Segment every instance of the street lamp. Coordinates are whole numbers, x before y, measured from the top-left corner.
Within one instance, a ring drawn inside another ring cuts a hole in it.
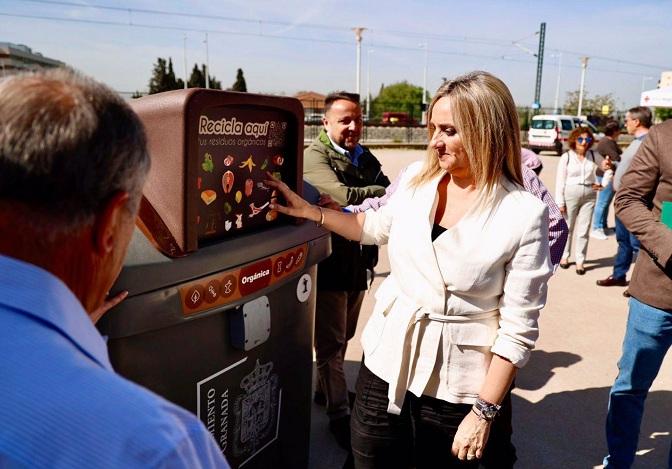
[[[183,47],[184,77],[185,75],[184,83],[184,87],[185,89],[188,87],[187,80],[188,82],[187,67],[186,44],[187,38],[186,34],[184,34],[183,39]]]
[[[356,46],[356,92],[359,96],[360,93],[361,73],[361,49],[362,33],[367,28],[360,27],[356,27],[351,29],[355,32]]]
[[[427,101],[426,97],[427,91],[427,83],[428,61],[428,44],[429,43],[425,42],[419,45],[422,49],[423,47],[425,52],[424,57],[423,82],[422,99],[422,105],[423,105],[421,122],[424,126],[426,123],[427,113],[426,109],[427,105]]]
[[[560,86],[561,75],[562,61],[562,53],[560,52],[556,54],[551,55],[558,58],[558,69],[557,74],[556,87],[554,105],[554,114],[560,114],[559,102]]]
[[[577,113],[578,118],[581,116],[582,108],[584,93],[585,75],[588,63],[589,57],[581,57],[581,77],[579,95],[579,99]]]
[[[368,123],[370,116],[370,99],[371,101],[370,94],[370,54],[374,52],[374,49],[369,48],[367,51],[367,79],[366,102],[366,119]]]
[[[206,54],[205,75],[205,85],[206,89],[210,89],[209,70],[209,56],[208,45],[209,47],[208,40],[208,34],[206,31],[205,35],[205,39],[204,41],[206,49]]]

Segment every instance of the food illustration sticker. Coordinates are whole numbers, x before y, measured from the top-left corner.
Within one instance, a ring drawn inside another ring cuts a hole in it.
[[[242,214],[236,214],[236,227],[237,229],[241,229],[243,227],[242,218]]]
[[[247,178],[245,182],[245,194],[248,198],[249,197],[253,194],[252,193],[254,186],[254,182],[251,178]]]
[[[256,165],[253,161],[253,159],[252,155],[250,155],[247,160],[240,164],[239,167],[239,168],[243,168],[248,167],[249,171],[252,172],[253,167],[257,166]]]
[[[249,217],[251,218],[257,215],[258,214],[269,205],[269,202],[267,202],[260,207],[256,207],[254,203],[249,203],[250,211]]]
[[[260,170],[265,171],[267,168],[268,163],[268,159],[264,159],[264,160],[260,167]]]
[[[234,181],[235,180],[234,173],[231,171],[226,171],[223,176],[222,179],[222,184],[225,195],[226,194],[230,193],[233,187]]]
[[[204,190],[201,194],[201,198],[206,205],[210,205],[211,203],[215,201],[217,196],[215,191],[211,190]]]
[[[232,207],[230,203],[229,202],[225,202],[223,206],[223,210],[226,215],[230,214],[232,210]]]
[[[231,229],[232,225],[232,222],[228,220],[226,220],[225,223],[225,229],[227,232]]]
[[[237,191],[235,195],[235,200],[238,204],[242,199],[242,193],[241,191]]]
[[[235,160],[234,156],[228,155],[224,158],[224,165],[227,167],[231,166]]]
[[[212,173],[214,169],[214,164],[212,160],[212,155],[208,154],[210,153],[205,153],[204,157],[204,161],[203,161],[201,166],[203,170],[203,171],[207,172]]]
[[[284,164],[284,159],[281,154],[278,154],[273,157],[273,163],[278,166],[282,166],[283,162]]]

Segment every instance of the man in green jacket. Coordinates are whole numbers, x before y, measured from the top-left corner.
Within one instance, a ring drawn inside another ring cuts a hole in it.
[[[340,446],[350,450],[350,410],[343,364],[347,343],[354,335],[362,302],[367,285],[367,269],[372,271],[377,261],[377,246],[362,246],[332,233],[332,255],[318,265],[315,343],[317,366],[319,379],[316,401],[326,398],[327,414],[330,420],[329,427]],[[324,126],[319,135],[304,152],[304,179],[320,191],[330,196],[334,201],[342,206],[362,203],[364,199],[383,195],[390,181],[382,172],[380,163],[367,148],[359,144],[362,127],[362,114],[358,95],[340,92],[331,94],[325,98]]]

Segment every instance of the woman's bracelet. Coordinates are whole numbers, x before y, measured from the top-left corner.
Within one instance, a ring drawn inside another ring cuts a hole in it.
[[[317,227],[322,227],[324,223],[325,219],[325,216],[323,208],[319,206],[317,206],[320,212],[320,218],[319,222],[316,222]]]

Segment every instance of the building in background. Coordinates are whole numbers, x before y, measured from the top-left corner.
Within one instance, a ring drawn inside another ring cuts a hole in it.
[[[47,68],[53,68],[65,66],[65,63],[54,59],[48,58],[24,45],[5,42],[0,42],[0,78],[22,72],[39,70]]]
[[[295,96],[301,103],[304,109],[304,120],[307,122],[315,122],[320,121],[324,113],[325,98],[326,96],[322,94],[310,91],[304,91],[296,94]]]
[[[658,88],[665,88],[672,87],[672,71],[666,71],[661,73],[661,75],[660,80],[658,84]]]

